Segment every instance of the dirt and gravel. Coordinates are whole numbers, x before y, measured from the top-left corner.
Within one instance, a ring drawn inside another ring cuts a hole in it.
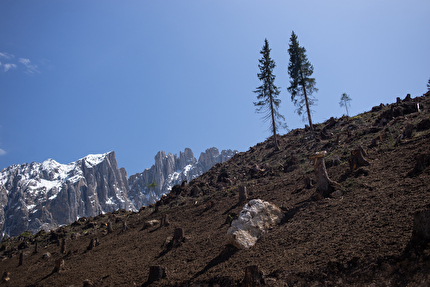
[[[411,240],[415,212],[430,209],[430,95],[416,98],[399,100],[395,104],[376,106],[370,111],[351,118],[330,119],[315,126],[314,133],[308,129],[296,129],[280,137],[280,151],[275,151],[271,138],[235,156],[225,164],[218,164],[205,174],[182,187],[178,186],[161,202],[134,212],[122,210],[92,218],[83,218],[69,225],[47,233],[41,232],[35,235],[25,234],[2,242],[0,256],[1,286],[241,286],[247,266],[256,265],[262,274],[261,284],[272,286],[430,286],[430,247],[424,238]],[[239,214],[244,204],[238,201],[238,186],[246,186],[249,199],[263,199],[280,207],[286,215],[280,225],[266,232],[252,248],[241,250],[226,245],[226,235],[230,220]],[[338,189],[326,198],[316,193],[314,167],[308,156],[323,150],[328,151],[325,160],[328,176],[340,185]],[[370,165],[351,170],[348,162],[351,150],[359,145],[363,147]],[[166,271],[166,277],[152,283],[147,282],[150,266],[163,266]],[[172,237],[176,228],[182,228],[185,238],[172,244]],[[58,272],[53,272],[56,260],[65,260]],[[112,224],[113,232],[108,232],[108,221]],[[62,254],[62,240],[66,242]]]

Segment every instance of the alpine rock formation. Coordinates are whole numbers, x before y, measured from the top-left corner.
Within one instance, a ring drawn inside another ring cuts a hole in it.
[[[160,150],[155,157],[155,164],[150,168],[128,178],[126,170],[118,168],[115,153],[111,152],[97,155],[90,155],[69,164],[61,164],[52,159],[39,163],[12,165],[0,171],[0,230],[10,236],[16,236],[29,229],[33,234],[42,229],[51,230],[65,224],[69,224],[81,217],[94,216],[119,209],[136,210],[143,206],[154,202],[160,198],[162,194],[167,194],[175,184],[179,184],[184,180],[190,181],[207,171],[215,164],[223,162],[235,155],[236,151],[224,150],[220,153],[217,148],[211,148],[202,153],[197,162],[190,148],[186,148],[184,152],[180,152],[178,157]]]
[[[100,155],[89,155],[75,162],[65,165],[50,159],[40,163],[13,165],[0,171],[0,203],[2,207],[0,211],[0,227],[3,232],[15,237],[24,231],[29,230],[33,233],[42,229],[49,230],[64,224],[68,224],[80,217],[95,216],[99,214],[120,209],[135,210],[134,206],[128,198],[128,181],[127,174],[124,168],[118,169],[115,153],[111,152]]]
[[[156,202],[164,194],[168,194],[174,185],[180,184],[185,180],[189,182],[193,179],[201,175],[207,171],[215,164],[224,162],[234,156],[237,152],[229,149],[220,151],[216,148],[212,147],[201,153],[198,162],[195,158],[191,149],[187,148],[182,152],[179,153],[179,157],[170,153],[167,154],[163,151],[158,152],[155,158],[155,163],[151,168],[147,169],[140,173],[130,176],[129,181],[129,198],[134,204],[136,208]]]

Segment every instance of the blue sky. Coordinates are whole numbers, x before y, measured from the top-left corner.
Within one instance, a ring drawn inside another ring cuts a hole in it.
[[[318,100],[313,119],[315,124],[346,113],[339,105],[341,94],[346,93],[352,98],[350,115],[366,111],[381,103],[391,103],[409,93],[415,97],[425,93],[430,75],[430,0],[394,1],[284,1],[226,0],[208,1],[120,1],[42,0],[36,1],[0,0],[0,169],[13,164],[40,162],[50,158],[65,164],[91,154],[115,150],[119,167],[125,167],[129,175],[142,171],[153,164],[155,154],[160,150],[176,154],[188,147],[192,149],[196,158],[207,148],[232,149],[243,151],[269,137],[270,133],[253,105],[257,95],[252,92],[260,83],[257,77],[259,53],[267,37],[276,66],[274,71],[282,102],[279,111],[283,114],[290,129],[304,127],[305,122],[296,114],[288,92],[288,43],[292,30],[298,35],[300,45],[306,48],[308,58],[313,65],[318,92],[314,95]]]

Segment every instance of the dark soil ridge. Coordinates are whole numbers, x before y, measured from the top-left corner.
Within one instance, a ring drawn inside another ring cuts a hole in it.
[[[275,152],[270,138],[222,164],[218,164],[202,176],[183,186],[175,186],[170,194],[155,205],[143,208],[138,213],[121,210],[91,218],[81,218],[72,224],[47,233],[41,232],[35,235],[24,233],[20,236],[3,241],[0,250],[0,272],[5,273],[1,286],[241,286],[247,266],[257,265],[263,276],[260,283],[270,286],[430,286],[430,248],[425,241],[411,240],[415,212],[430,209],[430,94],[412,99],[407,98],[390,105],[380,105],[365,113],[349,118],[331,119],[315,126],[315,133],[305,129],[297,129],[279,137],[280,151]],[[240,213],[244,203],[238,204],[238,186],[247,186],[248,200],[258,198],[271,202],[280,207],[286,215],[282,223],[268,232],[251,249],[239,250],[225,244],[229,221]],[[327,151],[326,164],[329,177],[340,184],[339,192],[333,193],[326,198],[316,195],[314,170],[308,156],[323,150]],[[349,163],[350,151],[359,145],[363,147],[370,165],[350,171]],[[166,271],[166,277],[152,283],[148,282],[150,266],[163,266]],[[171,241],[176,228],[182,228],[184,237]],[[56,260],[64,260],[64,264],[54,271]],[[112,224],[113,231],[108,233],[108,221]]]

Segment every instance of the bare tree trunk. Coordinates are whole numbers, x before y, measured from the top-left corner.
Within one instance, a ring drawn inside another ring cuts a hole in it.
[[[273,100],[271,95],[270,100],[271,115],[272,121],[272,126],[274,139],[275,149],[277,152],[279,149],[278,143],[277,141],[276,128],[276,124],[274,116],[274,113]]]
[[[65,265],[64,260],[60,258],[55,261],[55,266],[53,272],[54,273],[59,272],[65,269]]]
[[[66,252],[66,240],[64,237],[61,242],[61,254],[65,254]]]
[[[312,131],[314,131],[312,123],[310,110],[309,103],[305,86],[304,82],[302,85],[302,87],[304,94],[305,99],[306,107],[308,118],[310,129]],[[303,80],[303,75],[301,71],[301,77]]]
[[[326,169],[324,159],[324,157],[326,154],[325,150],[324,152],[318,152],[309,158],[314,160],[314,165],[315,173],[317,184],[317,192],[318,192],[324,197],[326,197],[338,187],[339,185],[338,183],[329,179]]]
[[[19,262],[18,266],[22,266],[23,262],[23,259],[24,255],[22,251],[19,256]]]

